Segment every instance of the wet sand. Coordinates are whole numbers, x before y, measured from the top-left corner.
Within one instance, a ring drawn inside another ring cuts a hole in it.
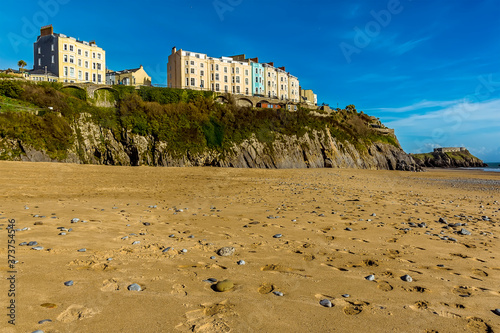
[[[417,173],[386,171],[324,169],[276,170],[193,168],[118,167],[67,164],[0,162],[0,266],[3,276],[7,276],[7,220],[14,218],[20,231],[16,232],[16,327],[7,324],[8,281],[0,282],[0,299],[3,310],[0,326],[2,332],[123,332],[391,332],[500,332],[500,316],[491,311],[500,307],[500,257],[499,226],[500,174],[475,171],[448,170]],[[235,287],[225,292],[217,292],[208,278],[233,281]],[[235,247],[234,255],[220,256],[216,251],[223,247]],[[18,244],[35,240],[42,250]],[[126,288],[133,283],[140,284],[142,291],[130,291]],[[322,299],[331,300],[332,308],[319,305]],[[404,274],[411,276],[412,282],[403,281]],[[371,274],[376,278],[372,282],[365,278]],[[71,279],[74,285],[64,286]],[[44,318],[52,321],[39,324]]]

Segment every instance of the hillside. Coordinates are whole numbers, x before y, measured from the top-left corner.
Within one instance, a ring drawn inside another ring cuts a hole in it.
[[[463,167],[483,167],[488,165],[478,158],[474,156],[467,150],[462,152],[436,152],[420,154],[410,154],[418,164],[419,166],[424,167],[454,168]]]
[[[411,156],[403,151],[394,135],[376,120],[357,110],[352,104],[329,114],[300,108],[296,113],[278,109],[255,109],[237,106],[232,99],[226,104],[215,103],[211,93],[162,88],[143,87],[137,90],[130,87],[117,86],[114,91],[98,91],[92,100],[83,91],[75,88],[64,88],[59,84],[36,84],[20,81],[0,80],[0,160],[47,161],[115,165],[188,166],[203,166],[277,168],[333,167],[400,170],[419,170]],[[20,107],[7,109],[7,104]],[[115,107],[98,107],[109,104]]]

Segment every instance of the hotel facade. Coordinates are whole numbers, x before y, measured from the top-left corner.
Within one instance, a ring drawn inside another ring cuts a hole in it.
[[[167,71],[167,86],[171,88],[202,90],[210,90],[216,92],[238,94],[249,96],[260,96],[294,102],[300,102],[298,78],[286,72],[284,67],[275,68],[273,63],[263,64],[258,62],[258,58],[247,59],[244,55],[217,58],[211,57],[205,54],[187,51],[181,49],[177,50],[174,46],[168,58]]]
[[[106,78],[106,54],[104,50],[96,45],[95,41],[88,42],[79,40],[62,34],[54,33],[52,25],[41,27],[40,34],[34,44],[34,64],[33,73],[39,73],[42,80],[44,76],[56,77],[58,82],[105,84]]]

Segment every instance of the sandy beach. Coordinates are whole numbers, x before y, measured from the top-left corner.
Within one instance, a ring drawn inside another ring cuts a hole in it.
[[[499,225],[500,174],[466,170],[429,170],[419,173],[364,170],[320,169],[269,170],[255,169],[120,167],[47,163],[0,162],[0,266],[3,278],[0,287],[2,311],[0,329],[5,332],[189,332],[500,332],[500,316],[493,311],[500,308],[500,256]],[[15,297],[9,297],[8,230],[9,219],[15,219]],[[15,298],[15,327],[9,323],[7,306]],[[227,279],[228,291],[218,292],[216,283]],[[227,257],[219,254],[219,248],[234,248]],[[127,290],[134,282],[140,286],[141,291]]]

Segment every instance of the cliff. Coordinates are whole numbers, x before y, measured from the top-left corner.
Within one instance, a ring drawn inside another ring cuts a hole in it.
[[[71,127],[74,138],[78,137],[80,133],[85,133],[67,149],[67,155],[64,159],[51,158],[46,151],[37,149],[19,139],[0,138],[0,155],[5,159],[38,162],[63,162],[92,164],[136,166],[140,165],[161,166],[209,166],[251,168],[353,168],[416,171],[420,169],[411,157],[400,148],[388,143],[375,142],[361,150],[349,142],[340,142],[327,131],[313,131],[300,137],[278,134],[272,143],[263,143],[253,135],[239,144],[235,144],[225,151],[207,148],[196,152],[187,151],[183,154],[173,153],[169,148],[169,142],[155,140],[153,136],[144,136],[127,132],[123,134],[121,139],[117,139],[111,130],[102,127],[90,121],[89,115],[82,115]]]
[[[117,89],[116,94],[107,96],[107,100],[114,101],[114,107],[98,107],[78,91],[71,91],[56,85],[4,83],[3,92],[6,102],[2,101],[0,88],[0,107],[17,104],[17,110],[0,112],[0,159],[7,160],[36,161],[135,166],[141,165],[158,166],[210,166],[252,168],[320,168],[324,167],[376,169],[416,171],[421,170],[412,157],[402,150],[394,134],[376,119],[356,110],[353,105],[329,113],[304,109],[293,112],[283,110],[250,108],[237,106],[231,98],[227,104],[216,103],[212,97],[191,91],[181,91],[165,88]]]
[[[478,158],[474,156],[467,150],[466,151],[456,152],[436,152],[421,154],[411,154],[411,155],[420,167],[432,167],[447,168],[470,167],[483,167],[488,165]]]

